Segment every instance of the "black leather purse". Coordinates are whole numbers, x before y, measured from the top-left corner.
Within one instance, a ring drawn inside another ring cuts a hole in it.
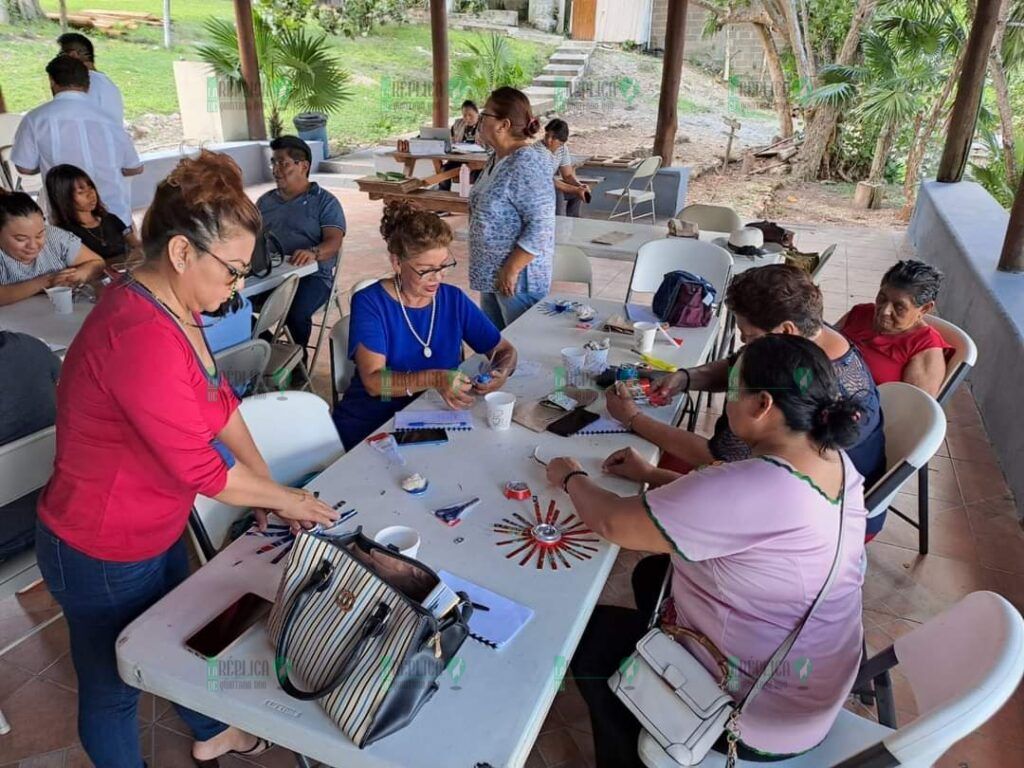
[[[421,604],[440,582],[436,574],[422,563],[386,548],[365,537],[360,530],[336,537],[300,532],[281,583],[268,628],[274,646],[278,680],[285,692],[301,700],[316,700],[336,724],[360,749],[408,725],[439,687],[437,680],[467,638],[472,607],[465,595],[458,595],[453,605],[438,618]]]
[[[257,235],[250,265],[250,269],[253,277],[258,278],[267,277],[274,267],[280,265],[283,261],[285,256],[283,247],[279,239],[268,229],[264,226]]]

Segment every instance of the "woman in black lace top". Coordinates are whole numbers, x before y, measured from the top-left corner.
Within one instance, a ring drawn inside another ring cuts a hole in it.
[[[822,321],[823,299],[820,291],[804,270],[786,265],[771,265],[749,270],[736,276],[727,289],[725,302],[735,317],[742,343],[746,343],[769,333],[795,334],[813,340],[829,357],[836,371],[841,395],[858,399],[863,409],[859,440],[847,452],[869,488],[885,472],[885,449],[882,417],[877,388],[861,355],[843,336]],[[634,432],[659,446],[666,455],[662,466],[681,472],[715,461],[732,462],[750,458],[750,447],[732,432],[725,414],[719,417],[710,440],[684,429],[672,427],[644,414],[629,397],[612,388],[606,394],[609,413]],[[670,396],[682,391],[726,391],[732,359],[716,361],[694,369],[683,369],[660,380],[654,389]],[[869,520],[869,538],[879,531],[885,516]]]

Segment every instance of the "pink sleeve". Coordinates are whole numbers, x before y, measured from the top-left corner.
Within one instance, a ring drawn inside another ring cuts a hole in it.
[[[220,494],[227,482],[227,465],[212,443],[215,437],[201,411],[193,376],[198,375],[192,351],[171,330],[154,323],[145,323],[120,334],[104,365],[104,381],[129,425],[152,450],[154,456],[170,474],[197,493],[210,497]],[[207,397],[224,398],[223,392],[212,387],[205,391]]]
[[[730,463],[710,465],[683,476],[669,484],[647,492],[644,497],[648,513],[679,555],[690,561],[703,561],[732,555],[754,547],[783,532],[780,527],[782,519],[776,510],[786,502],[772,493],[774,467],[759,458]],[[751,493],[751,488],[758,488],[758,493]]]

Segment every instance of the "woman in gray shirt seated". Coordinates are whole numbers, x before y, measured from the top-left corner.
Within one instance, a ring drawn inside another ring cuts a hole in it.
[[[470,194],[469,250],[470,254],[470,287],[481,292],[481,308],[500,331],[548,294],[550,288],[555,229],[555,202],[550,153],[541,143],[535,143],[533,138],[540,130],[540,121],[532,115],[528,97],[516,89],[503,86],[492,93],[480,115],[478,139],[495,152]]]

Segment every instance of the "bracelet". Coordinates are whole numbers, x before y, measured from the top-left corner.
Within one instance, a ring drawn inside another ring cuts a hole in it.
[[[629,432],[633,432],[633,424],[635,420],[638,416],[642,415],[642,412],[638,410],[634,413],[624,425]]]
[[[567,485],[569,480],[575,476],[590,476],[587,472],[583,470],[573,470],[566,475],[563,479],[562,486],[564,492],[568,494],[568,490]]]
[[[680,390],[683,392],[688,392],[690,387],[691,377],[688,368],[680,368],[679,371],[686,374],[686,382],[685,386]]]

